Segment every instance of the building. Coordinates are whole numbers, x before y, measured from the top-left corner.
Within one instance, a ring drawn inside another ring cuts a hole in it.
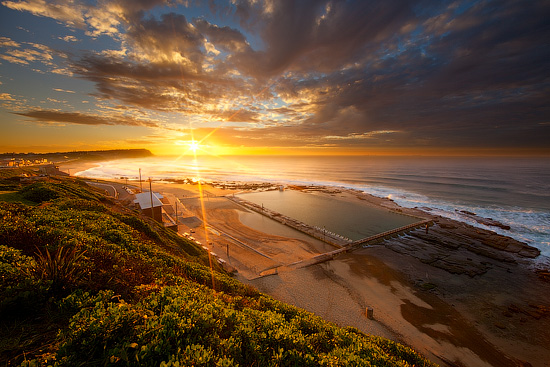
[[[163,199],[163,195],[157,192],[153,192],[151,196],[151,192],[144,192],[135,195],[135,199],[134,202],[138,208],[142,211],[142,213],[162,223],[163,221],[163,214],[162,212],[163,202],[160,200]]]

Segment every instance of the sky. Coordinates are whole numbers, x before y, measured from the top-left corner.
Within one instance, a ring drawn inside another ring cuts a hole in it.
[[[234,0],[230,1],[154,0],[0,0],[0,152],[45,152],[100,149],[145,148],[156,154],[183,154],[193,149],[206,154],[273,154],[496,155],[550,154],[550,0],[439,1]]]

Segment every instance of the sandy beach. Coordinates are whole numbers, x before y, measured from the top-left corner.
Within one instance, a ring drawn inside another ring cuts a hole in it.
[[[153,189],[162,193],[172,203],[179,201],[179,232],[190,234],[226,263],[227,269],[234,270],[235,277],[282,301],[301,307],[341,326],[353,326],[366,333],[383,336],[407,344],[441,366],[550,366],[550,282],[537,275],[536,269],[546,266],[536,259],[536,250],[514,240],[461,223],[433,216],[421,210],[400,208],[391,201],[348,190],[316,191],[311,195],[327,195],[336,200],[347,200],[437,220],[428,233],[423,229],[367,247],[338,255],[333,260],[302,268],[294,268],[289,265],[335,249],[334,247],[249,210],[223,197],[236,192],[203,185],[205,200],[200,201],[198,185],[155,183]],[[366,317],[366,306],[374,310],[373,320]]]

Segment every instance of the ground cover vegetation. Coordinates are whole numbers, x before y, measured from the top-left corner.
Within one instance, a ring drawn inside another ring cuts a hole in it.
[[[3,171],[0,186],[11,190],[0,194],[0,366],[104,366],[108,365],[133,366],[429,366],[433,365],[408,348],[387,339],[366,335],[353,328],[340,328],[308,312],[277,301],[234,279],[215,265],[211,269],[207,252],[194,243],[110,199],[80,181],[70,178],[21,183],[13,179],[18,171],[14,170],[12,176]]]

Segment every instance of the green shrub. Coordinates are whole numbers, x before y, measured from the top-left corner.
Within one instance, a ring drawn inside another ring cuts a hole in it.
[[[99,202],[104,196],[94,190],[86,184],[79,181],[64,181],[59,183],[45,182],[38,182],[24,187],[19,192],[24,199],[37,203],[54,200],[58,198],[63,198],[82,199],[94,202]]]
[[[58,198],[59,196],[58,192],[52,188],[50,184],[42,183],[36,183],[22,189],[20,192],[22,197],[27,200],[32,201],[36,203],[40,203]]]
[[[28,219],[33,210],[21,204],[0,202],[0,243],[21,250],[24,254],[29,255],[34,254],[35,247],[43,244],[42,238],[36,233],[36,228]]]
[[[6,315],[27,313],[39,308],[44,301],[50,284],[46,281],[40,281],[40,280],[28,275],[29,270],[35,265],[35,261],[30,257],[22,254],[21,251],[4,245],[0,245],[0,314]]]
[[[164,287],[147,295],[139,303],[129,304],[114,296],[112,292],[101,292],[94,300],[81,295],[72,297],[85,305],[71,320],[68,328],[60,334],[61,345],[57,357],[60,366],[66,365],[120,363],[139,366],[215,365],[266,366],[427,366],[431,364],[417,355],[411,350],[386,339],[367,336],[352,328],[342,329],[299,309],[293,318],[287,321],[283,314],[269,310],[245,308],[240,311],[234,308],[230,298],[222,299],[219,294],[188,281],[183,287]]]
[[[118,218],[124,223],[128,225],[134,229],[146,235],[150,238],[156,240],[160,240],[160,237],[158,233],[152,229],[150,225],[140,218],[134,215],[119,215]]]
[[[56,202],[56,207],[62,210],[74,209],[80,211],[87,211],[101,213],[108,213],[111,211],[104,205],[96,201],[92,201],[80,198],[68,198]]]

